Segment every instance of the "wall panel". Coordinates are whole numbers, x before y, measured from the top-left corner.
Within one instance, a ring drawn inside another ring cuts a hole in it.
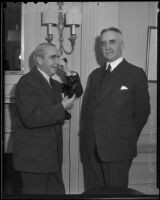
[[[83,2],[82,5],[82,33],[81,60],[81,64],[82,82],[85,88],[87,78],[90,72],[97,67],[99,67],[97,61],[96,62],[95,49],[95,45],[96,37],[99,36],[100,32],[102,29],[110,26],[114,26],[118,27],[118,18],[119,14],[118,9],[119,3],[117,2]]]
[[[128,61],[144,69],[145,72],[146,66],[146,56],[147,38],[147,34],[148,26],[155,26],[157,22],[157,7],[156,9],[157,3],[155,2],[120,2],[119,13],[119,26],[122,31],[124,35],[124,40],[125,44],[124,49],[124,55]],[[156,186],[157,176],[156,172],[157,160],[156,161],[157,151],[156,147],[157,145],[157,83],[148,83],[149,87],[150,100],[151,110],[148,120],[144,127],[138,140],[138,155],[131,167],[129,185],[131,188],[136,189],[143,192],[147,194],[157,194],[158,192]]]

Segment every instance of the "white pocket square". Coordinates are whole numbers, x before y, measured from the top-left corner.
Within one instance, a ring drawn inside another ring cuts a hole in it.
[[[120,90],[127,90],[129,89],[125,86],[121,86]]]

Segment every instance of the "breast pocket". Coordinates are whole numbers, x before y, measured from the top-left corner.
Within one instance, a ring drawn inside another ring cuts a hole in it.
[[[128,89],[126,90],[120,90],[120,89],[116,91],[113,96],[113,101],[116,107],[117,106],[119,107],[125,105],[132,101],[133,97],[132,91]]]

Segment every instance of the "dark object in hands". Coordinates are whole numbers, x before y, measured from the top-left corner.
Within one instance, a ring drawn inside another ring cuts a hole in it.
[[[82,95],[83,91],[80,81],[79,76],[80,75],[76,74],[74,75],[66,76],[66,83],[63,83],[63,87],[62,88],[64,95],[69,97],[70,99],[75,93],[76,97],[80,97]]]
[[[74,95],[73,89],[72,91],[72,86],[65,84],[63,84],[63,91],[65,96],[69,96],[67,97],[70,98]]]
[[[64,62],[67,63],[68,62],[67,58],[63,58]]]
[[[65,120],[70,120],[71,118],[71,114],[67,111],[65,109]]]

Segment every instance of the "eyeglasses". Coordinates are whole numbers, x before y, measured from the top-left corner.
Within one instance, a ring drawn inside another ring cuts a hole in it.
[[[106,41],[101,41],[100,43],[101,47],[107,47],[109,45],[113,45],[121,42],[117,41],[118,40],[109,40],[108,42]]]

